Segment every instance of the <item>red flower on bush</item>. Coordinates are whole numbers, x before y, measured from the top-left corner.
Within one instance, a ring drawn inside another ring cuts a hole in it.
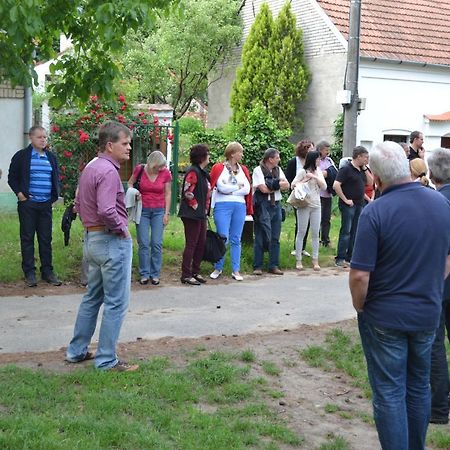
[[[56,125],[52,125],[51,130],[52,132],[56,132],[55,133],[60,131],[60,128]]]
[[[119,102],[124,103],[125,101],[126,100],[124,95],[122,94],[120,94],[118,98]]]
[[[92,102],[96,102],[98,100],[98,96],[96,95],[92,95],[91,97],[90,95],[90,99]]]
[[[124,116],[123,115],[119,115],[118,114],[117,119],[120,123],[126,123],[126,120]]]
[[[144,118],[142,121],[142,124],[148,124],[148,120]]]
[[[82,144],[89,140],[90,138],[90,136],[82,130],[80,130],[82,129],[78,130],[79,136],[79,142]]]
[[[144,116],[146,114],[143,112],[139,112],[138,115],[140,117]]]
[[[60,181],[62,181],[67,177],[65,175],[61,174],[59,177]]]
[[[74,154],[70,151],[67,150],[63,152],[63,155],[67,158],[71,158],[73,155]]]

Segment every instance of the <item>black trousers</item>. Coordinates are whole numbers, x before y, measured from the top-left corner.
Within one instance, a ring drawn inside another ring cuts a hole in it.
[[[330,231],[330,226],[332,206],[332,197],[327,198],[323,197],[320,197],[321,205],[321,223],[320,232],[321,242],[328,244],[330,241],[329,235]]]
[[[22,254],[22,268],[25,275],[35,272],[34,244],[35,234],[37,235],[42,276],[45,277],[53,272],[52,259],[52,250],[51,246],[52,238],[52,208],[51,201],[45,202],[35,202],[27,200],[22,202],[18,202],[18,211],[20,226],[21,254]]]

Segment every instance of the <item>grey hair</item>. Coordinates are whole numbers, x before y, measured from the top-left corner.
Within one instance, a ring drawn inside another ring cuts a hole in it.
[[[156,150],[152,152],[151,152],[147,160],[147,164],[150,169],[152,169],[156,167],[161,167],[166,165],[167,161],[165,155],[161,152]]]
[[[326,140],[321,140],[316,146],[316,150],[320,152],[322,149],[330,147],[330,146],[329,142],[325,141]]]
[[[275,157],[278,153],[279,155],[279,150],[278,150],[274,148],[268,148],[264,153],[263,157],[263,161],[264,163],[269,159]]]
[[[437,148],[430,155],[427,160],[429,168],[431,175],[431,179],[435,182],[439,184],[450,184],[450,149],[444,148]]]
[[[376,145],[371,151],[369,155],[369,161],[370,167],[374,174],[378,176],[383,184],[387,186],[394,184],[398,181],[411,178],[409,163],[404,151],[399,144],[391,141],[386,141]]]

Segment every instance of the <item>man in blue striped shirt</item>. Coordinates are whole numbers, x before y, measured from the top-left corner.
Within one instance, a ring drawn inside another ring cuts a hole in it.
[[[34,252],[34,239],[36,234],[38,240],[42,279],[55,286],[62,285],[53,272],[51,243],[52,239],[52,203],[58,199],[59,193],[59,171],[56,156],[47,149],[47,137],[45,129],[39,126],[34,126],[29,130],[30,145],[16,153],[11,160],[8,177],[8,183],[18,198],[18,213],[19,217],[22,260],[22,267],[28,286],[33,287],[37,285]]]

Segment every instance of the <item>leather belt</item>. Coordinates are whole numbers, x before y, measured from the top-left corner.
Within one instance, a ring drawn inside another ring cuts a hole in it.
[[[86,227],[86,231],[88,232],[99,231],[103,231],[107,232],[108,231],[106,227],[104,226],[98,225],[100,226],[96,226]]]

